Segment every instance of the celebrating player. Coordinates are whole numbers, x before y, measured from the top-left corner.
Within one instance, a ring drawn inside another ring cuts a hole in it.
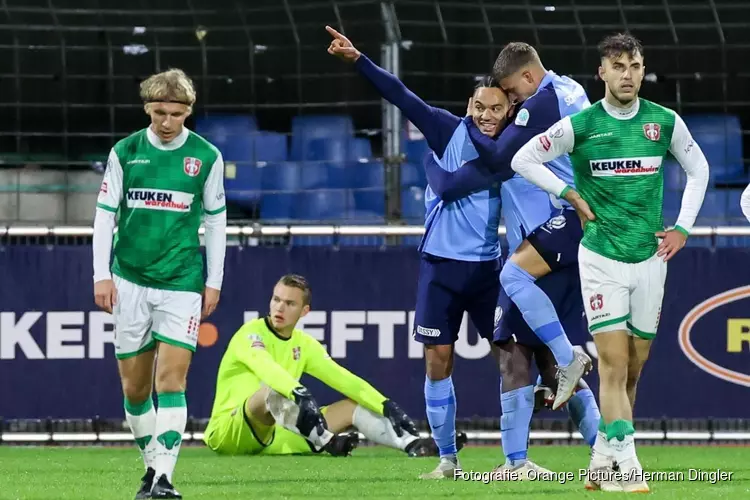
[[[593,335],[599,356],[600,402],[603,417],[589,468],[590,476],[586,487],[633,492],[648,491],[634,445],[633,409],[637,384],[658,327],[668,262],[684,245],[702,204],[708,181],[708,165],[702,151],[692,138],[683,120],[674,112],[637,96],[644,76],[643,51],[640,42],[627,33],[606,37],[599,45],[601,61],[598,74],[605,83],[605,98],[578,114],[563,119],[525,145],[512,160],[513,169],[550,193],[560,196],[571,188],[543,165],[567,153],[573,162],[576,184],[581,196],[592,207],[594,216],[586,223],[579,251],[580,276],[589,330]],[[678,218],[673,228],[665,231],[662,213],[663,189],[663,159],[670,151],[679,162],[688,178]],[[597,480],[606,477],[612,466],[612,455],[625,479],[616,484]]]
[[[333,455],[348,455],[356,445],[358,438],[356,433],[344,435],[335,434],[353,426],[373,442],[405,451],[409,456],[422,456],[433,453],[431,440],[419,438],[414,424],[395,402],[386,398],[370,385],[332,360],[321,344],[311,336],[295,328],[299,320],[310,311],[311,290],[306,280],[299,275],[286,275],[281,278],[274,288],[268,317],[246,323],[232,337],[219,368],[214,405],[204,440],[212,450],[225,454],[294,454],[327,451]],[[311,394],[298,380],[305,372],[348,397],[321,409]]]
[[[500,208],[499,187],[485,178],[471,187],[469,196],[449,202],[442,199],[428,186],[425,193],[426,214],[425,233],[419,248],[421,258],[414,330],[414,338],[425,345],[426,375],[424,389],[427,416],[433,436],[440,450],[440,462],[433,471],[420,477],[427,479],[452,478],[458,466],[455,426],[456,400],[452,378],[454,347],[464,313],[468,312],[480,335],[489,339],[493,332],[495,310],[499,289],[500,244],[498,234]],[[351,63],[372,84],[383,97],[401,109],[404,114],[424,135],[440,168],[455,170],[464,162],[472,162],[478,158],[469,138],[467,130],[461,119],[445,110],[430,106],[406,88],[396,77],[380,68],[358,51],[348,39],[329,26],[325,28],[334,37],[327,52]],[[476,122],[482,133],[492,137],[501,131],[511,111],[511,107],[507,97],[491,79],[484,79],[477,87],[469,103],[470,118]],[[512,169],[508,168],[508,177],[513,175]]]
[[[115,332],[115,351],[124,394],[125,415],[144,460],[146,471],[136,498],[182,498],[171,483],[187,418],[185,390],[187,373],[196,344],[200,319],[212,313],[217,305],[222,284],[226,239],[226,217],[224,197],[222,156],[214,146],[185,127],[184,122],[191,112],[197,97],[192,82],[182,71],[174,69],[150,77],[140,85],[140,94],[151,121],[150,126],[118,142],[111,150],[97,202],[93,241],[94,292],[97,305],[114,316]],[[204,215],[208,278],[203,282],[203,262],[198,231]],[[119,225],[113,249],[112,239],[116,213],[119,213]],[[158,401],[158,411],[154,410],[152,399],[154,380]],[[110,254],[115,256],[110,275]]]
[[[557,409],[571,397],[581,377],[590,369],[591,359],[579,348],[573,348],[550,299],[535,281],[554,271],[576,264],[578,244],[582,235],[581,227],[572,209],[578,202],[577,193],[571,191],[562,199],[550,196],[521,177],[517,176],[504,182],[501,191],[503,210],[511,258],[504,264],[500,279],[503,289],[522,312],[528,324],[552,351],[558,364],[558,389],[553,407]],[[506,178],[512,157],[531,137],[545,130],[562,117],[575,113],[589,105],[585,90],[575,81],[546,70],[534,48],[525,43],[515,42],[507,45],[500,53],[493,68],[493,76],[504,90],[523,103],[513,123],[495,140],[478,130],[471,120],[464,120],[481,162],[470,162],[453,172],[448,172],[433,165],[427,172],[429,182],[442,190],[451,190],[455,196],[463,196],[484,179],[502,180]],[[572,184],[572,169],[568,157],[562,157],[549,164],[551,168]],[[515,406],[517,401],[528,400],[533,387],[529,386],[514,394],[507,405]]]

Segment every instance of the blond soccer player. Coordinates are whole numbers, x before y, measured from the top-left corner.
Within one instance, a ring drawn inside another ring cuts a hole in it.
[[[97,306],[113,314],[115,329],[115,350],[124,396],[125,415],[141,453],[146,471],[135,498],[183,498],[171,483],[187,418],[186,377],[195,350],[200,321],[211,314],[217,306],[222,283],[226,240],[226,219],[222,156],[216,147],[184,126],[197,99],[193,83],[181,70],[173,69],[150,77],[140,85],[140,96],[151,122],[149,126],[118,142],[110,152],[96,207],[93,244],[94,292]],[[202,218],[205,225],[207,279],[203,279],[204,266],[198,233]],[[153,408],[152,393],[155,387],[158,401],[158,412]],[[118,232],[112,242],[116,215],[118,220]]]

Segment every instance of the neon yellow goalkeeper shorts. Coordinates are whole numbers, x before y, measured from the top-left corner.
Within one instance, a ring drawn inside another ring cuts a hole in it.
[[[281,426],[274,426],[273,434],[269,443],[265,445],[258,439],[244,414],[244,403],[229,413],[212,418],[207,427],[204,437],[204,441],[208,447],[219,454],[232,455],[276,455],[307,454],[314,453],[308,441],[301,436]]]

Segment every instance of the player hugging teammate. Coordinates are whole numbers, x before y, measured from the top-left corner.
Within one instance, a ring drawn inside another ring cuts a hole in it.
[[[172,485],[172,478],[187,418],[187,406],[185,394],[187,373],[196,345],[200,320],[213,312],[219,300],[226,244],[226,220],[222,156],[214,146],[183,126],[197,98],[191,81],[181,70],[171,70],[150,77],[141,84],[140,94],[151,125],[120,141],[112,148],[98,198],[94,227],[93,247],[95,300],[98,306],[113,314],[115,326],[115,349],[123,391],[126,418],[143,458],[146,471],[136,498],[182,498]],[[203,281],[203,261],[198,233],[202,218],[205,225],[207,280]],[[152,398],[154,384],[157,393],[158,411],[154,409]],[[113,244],[112,238],[116,214],[118,218],[118,231]],[[110,256],[115,256],[110,269]]]

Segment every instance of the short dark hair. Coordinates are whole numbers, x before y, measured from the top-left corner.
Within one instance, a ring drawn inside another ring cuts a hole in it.
[[[604,38],[598,45],[598,51],[601,59],[617,57],[623,54],[628,54],[631,58],[638,54],[643,55],[643,47],[640,41],[628,32],[611,34]]]
[[[500,81],[513,74],[526,65],[532,62],[540,62],[537,51],[529,44],[522,42],[511,42],[504,47],[498,56],[494,64],[492,74],[496,81]]]
[[[281,277],[278,283],[288,287],[298,288],[303,291],[304,301],[304,305],[311,305],[311,288],[306,278],[297,274],[288,274]]]
[[[489,75],[484,75],[477,78],[474,88],[475,93],[479,88],[500,88],[499,84],[493,76]]]

